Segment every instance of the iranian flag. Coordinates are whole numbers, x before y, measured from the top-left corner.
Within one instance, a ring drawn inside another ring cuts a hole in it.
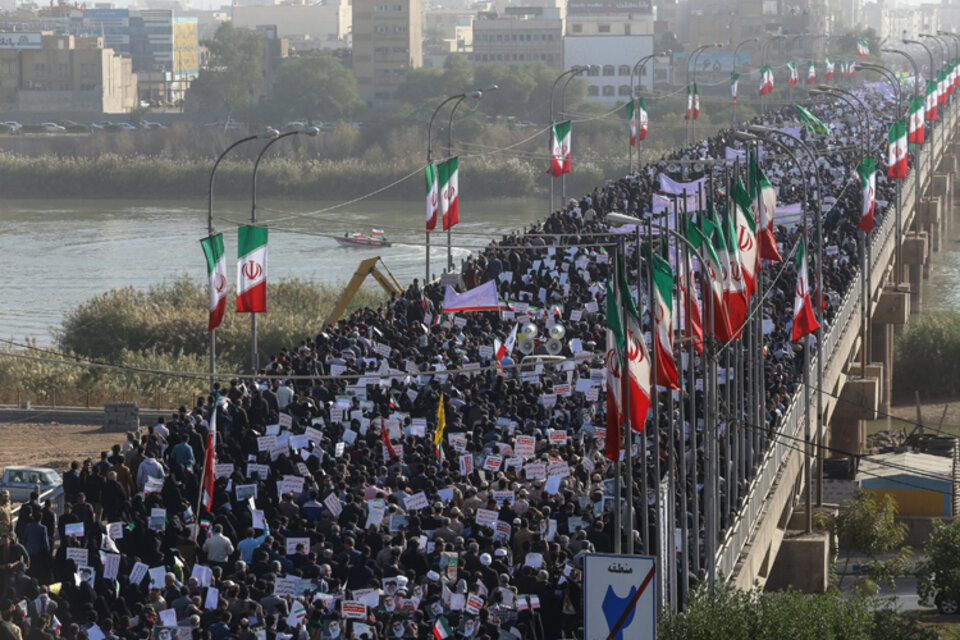
[[[647,112],[644,98],[640,98],[639,103],[639,107],[637,111],[637,116],[639,124],[639,140],[644,140],[647,134],[648,126],[648,114]]]
[[[888,160],[887,177],[896,178],[902,179],[906,177],[907,171],[907,140],[906,125],[904,121],[897,121],[889,125],[888,138]]]
[[[954,82],[953,80],[955,86],[960,86],[960,59],[954,60],[954,68],[953,66],[954,73]]]
[[[204,465],[201,478],[202,492],[201,505],[208,513],[212,512],[213,491],[214,487],[216,458],[215,452],[216,442],[216,423],[218,407],[218,396],[215,391],[214,396],[214,401],[209,422],[208,431],[204,453]]]
[[[736,213],[736,248],[740,253],[740,259],[744,280],[749,294],[757,290],[756,280],[761,266],[759,249],[756,234],[756,223],[751,211],[751,198],[742,182],[738,180],[735,184],[730,184],[734,194],[734,202]]]
[[[686,337],[691,338],[694,349],[699,353],[703,353],[703,346],[702,307],[697,289],[695,278],[688,264],[689,260],[684,259],[683,255],[679,255],[677,260],[679,276],[679,284],[681,296],[679,314]]]
[[[834,61],[830,58],[825,58],[825,65],[826,69],[825,78],[828,81],[832,81],[834,74]]]
[[[873,221],[875,205],[875,188],[876,182],[875,159],[872,157],[866,157],[862,161],[858,171],[861,186],[862,198],[861,218],[858,227],[868,234],[872,232],[873,228]]]
[[[687,120],[692,119],[693,105],[693,95],[691,87],[688,84],[687,89],[687,112],[686,116]]]
[[[494,343],[494,350],[497,362],[501,363],[504,357],[512,353],[518,332],[519,322],[514,327],[505,343],[500,343],[499,339],[495,338]]]
[[[815,64],[811,59],[808,63],[808,68],[807,85],[811,85],[814,83],[816,75]]]
[[[910,116],[908,138],[908,142],[916,144],[924,144],[924,98],[917,96],[910,96]]]
[[[694,82],[693,89],[693,119],[695,120],[699,117],[700,109],[700,95],[697,84]]]
[[[790,61],[785,65],[790,73],[788,84],[788,86],[794,86],[798,84],[799,78],[797,68],[794,62]]]
[[[626,106],[626,112],[630,130],[630,146],[636,146],[637,134],[637,126],[635,110],[635,100],[630,100]]]
[[[773,91],[775,83],[773,71],[771,65],[763,65],[760,70],[761,76],[760,87],[758,92],[760,96],[767,95]]]
[[[625,344],[625,337],[621,319],[617,278],[611,272],[606,287],[606,421],[605,454],[608,459],[615,461],[620,460],[621,426],[625,418],[623,394],[623,366],[622,351]]]
[[[654,306],[655,361],[658,386],[679,390],[678,373],[677,367],[673,352],[673,273],[668,261],[655,253],[651,252],[653,278]]]
[[[759,221],[757,236],[760,258],[776,262],[782,262],[783,258],[779,252],[773,228],[773,224],[777,203],[776,193],[772,185],[760,167],[755,156],[751,156],[751,165],[753,178],[752,187],[752,201],[756,203],[755,212],[755,220]]]
[[[200,240],[206,261],[208,274],[209,310],[208,331],[214,331],[221,323],[225,313],[226,295],[226,266],[223,237],[221,232]]]
[[[440,614],[433,628],[433,638],[436,640],[445,640],[454,636],[454,632],[444,616]]]
[[[459,196],[458,181],[458,157],[452,157],[440,165],[438,170],[441,195],[440,200],[443,230],[448,230],[458,223]]]
[[[926,119],[933,121],[937,120],[938,111],[937,102],[937,83],[933,81],[927,81],[926,105]]]
[[[946,75],[944,71],[938,72],[937,95],[937,105],[945,105],[947,101],[946,84]]]
[[[744,278],[733,217],[725,213],[723,217],[723,233],[718,236],[725,241],[725,246],[717,252],[724,270],[724,301],[733,335],[739,337],[746,318],[749,299],[749,293]]]
[[[957,76],[957,70],[956,61],[953,61],[950,66],[947,76],[946,80],[947,84],[947,91],[949,95],[954,95]]]
[[[869,40],[861,38],[857,39],[857,55],[862,58],[869,58],[870,54],[870,47]]]
[[[643,432],[650,403],[651,379],[651,369],[650,360],[645,343],[639,315],[628,285],[622,256],[620,256],[617,263],[618,281],[617,290],[620,296],[620,305],[623,309],[626,320],[625,348],[626,352],[622,354],[621,361],[625,358],[627,371],[626,386],[629,403],[629,415],[631,430],[638,432]]]
[[[738,87],[740,76],[740,74],[733,72],[735,73],[731,73],[730,80],[730,86],[732,99],[735,104],[737,101]]]
[[[856,77],[856,60],[852,60],[848,62],[847,70],[850,80]]]
[[[565,173],[569,173],[571,169],[571,120],[552,125],[551,144],[551,167],[546,171],[554,177],[558,177]]]
[[[266,228],[248,225],[238,228],[238,291],[236,312],[266,312],[267,258],[267,244],[268,232]]]
[[[722,239],[718,239],[717,234],[722,238],[722,233],[710,219],[703,219],[704,231],[700,230],[693,221],[688,222],[687,237],[694,246],[702,250],[705,262],[706,277],[703,282],[705,291],[709,288],[713,303],[713,335],[719,340],[726,342],[733,338],[733,333],[731,329],[724,301],[724,269],[714,248],[714,242],[718,242],[723,245]],[[711,237],[715,238],[712,243]]]
[[[435,229],[437,223],[439,208],[439,188],[438,173],[436,164],[431,162],[425,168],[426,204],[426,230],[431,230]]]
[[[801,236],[799,241],[796,259],[797,276],[791,341],[796,341],[816,331],[820,326],[816,318],[811,297],[808,276],[808,263],[805,245],[805,239]]]

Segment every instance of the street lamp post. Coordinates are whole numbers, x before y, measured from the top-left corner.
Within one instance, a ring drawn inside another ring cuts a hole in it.
[[[254,164],[251,182],[251,224],[256,225],[257,221],[257,178],[260,162],[267,150],[275,143],[284,138],[302,134],[314,137],[318,135],[319,131],[317,127],[310,126],[305,128],[290,131],[280,134],[271,137],[258,154]],[[259,369],[259,364],[257,330],[257,313],[251,313],[251,371],[255,376]]]
[[[901,181],[897,179],[897,206],[895,211],[896,217],[896,229],[895,240],[896,244],[895,257],[895,268],[894,273],[897,288],[902,281],[902,212]],[[909,121],[912,116],[909,108],[904,115],[902,90],[901,83],[894,73],[882,66],[873,64],[863,64],[862,69],[880,74],[890,83],[896,94],[898,119],[903,115]],[[915,158],[919,159],[919,148]]]
[[[478,89],[474,90],[468,94],[463,94],[454,104],[449,115],[447,135],[447,145],[446,149],[448,158],[452,157],[454,116],[457,110],[467,97],[479,101],[485,92],[489,92],[498,90],[498,85],[494,84],[483,90]],[[447,228],[447,268],[448,272],[453,272],[452,243],[451,228]]]
[[[642,77],[646,62],[654,58],[672,55],[672,51],[668,49],[664,51],[645,56],[638,61],[631,70],[630,79],[630,94],[631,100],[635,99],[639,89],[635,93],[634,84],[634,76],[636,75],[638,80]],[[632,172],[633,147],[631,144],[629,148],[628,169],[628,174]],[[641,147],[639,138],[637,142],[638,154],[638,170],[642,164]]]
[[[809,167],[816,180],[815,205],[816,209],[817,259],[816,273],[818,298],[822,298],[824,289],[822,277],[823,245],[822,215],[823,203],[823,192],[819,169],[816,163],[816,157],[809,145],[803,141],[797,136],[778,129],[758,125],[754,125],[747,128],[750,133],[767,139],[774,135],[782,136],[791,140],[805,153],[810,163]],[[822,350],[823,338],[823,321],[816,333],[817,353],[817,422],[818,438],[821,445],[818,451],[818,476],[817,505],[822,504],[822,496],[823,482],[822,478],[823,458],[822,435],[823,429],[821,423],[823,416],[823,354]],[[822,320],[822,306],[818,300],[815,305]]]
[[[938,82],[937,72],[935,66],[933,54],[929,47],[917,40],[911,40],[904,38],[903,41],[904,44],[914,44],[923,48],[928,54],[930,66],[930,74],[935,84]],[[941,147],[942,145],[943,128],[938,122],[935,126],[937,132],[936,134]],[[931,154],[930,159],[931,160],[930,169],[931,174],[935,170],[933,152],[932,147],[930,153]]]
[[[786,39],[786,36],[777,34],[769,38],[761,44],[761,68],[767,64],[768,64],[769,58],[771,54],[773,43],[778,40]],[[761,116],[764,112],[764,107],[765,105],[764,96],[760,95],[760,110]],[[762,73],[761,75],[761,83],[762,81]]]
[[[214,164],[209,177],[208,188],[208,235],[213,235],[214,230],[213,219],[213,191],[215,174],[220,163],[229,152],[236,147],[244,143],[259,139],[275,139],[279,134],[275,129],[269,128],[261,134],[247,136],[234,142],[229,146],[219,155]],[[215,361],[216,347],[215,330],[209,331],[209,361],[210,383],[211,392],[212,394],[215,382]]]
[[[743,41],[737,44],[734,50],[733,62],[732,63],[734,73],[736,73],[738,68],[739,52],[742,47],[750,43],[759,42],[759,38],[755,37]],[[731,124],[735,125],[736,121],[736,111],[737,103],[734,99],[732,110],[732,117]]]
[[[580,68],[578,72],[568,76],[563,84],[560,92],[561,96],[560,113],[560,118],[565,117],[565,96],[567,88],[571,81],[576,77],[581,74],[591,70],[598,70],[601,68],[597,65],[585,65]],[[562,206],[566,199],[565,186],[565,172],[561,176],[561,196]]]
[[[553,142],[552,138],[554,134],[553,130],[556,124],[556,119],[554,107],[555,101],[555,93],[557,86],[561,80],[569,76],[576,75],[588,70],[588,66],[574,66],[574,67],[559,74],[555,80],[551,88],[550,101],[550,117],[551,129],[548,140],[548,155],[552,155],[553,146]],[[554,180],[550,179],[549,190],[550,194],[548,215],[552,214],[554,210]]]
[[[893,49],[881,49],[885,53],[891,53],[903,56],[911,63],[914,71],[914,102],[920,99],[921,95],[919,66],[913,57],[901,50]],[[914,216],[919,212],[921,193],[921,159],[922,155],[918,147],[916,150],[916,172],[914,178],[915,187],[914,208]],[[925,119],[925,113],[926,109],[924,105],[924,112],[921,117]],[[932,153],[932,138],[930,148]],[[899,272],[902,274],[902,264]],[[932,154],[931,156],[931,167],[932,165]]]
[[[693,84],[696,85],[696,63],[700,53],[706,49],[719,47],[723,44],[715,43],[708,43],[699,47],[691,52],[687,60],[686,71],[686,80],[688,96],[688,108],[690,105],[690,101],[693,100],[691,84],[691,67],[693,67]],[[688,109],[689,113],[688,120],[688,130],[689,142],[693,142],[695,138],[695,113],[692,109]]]

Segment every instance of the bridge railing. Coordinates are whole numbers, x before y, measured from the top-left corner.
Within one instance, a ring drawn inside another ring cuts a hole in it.
[[[801,455],[806,409],[799,392],[793,399],[774,435],[773,440],[747,489],[741,508],[722,539],[715,559],[717,571],[728,577],[732,577],[741,554],[760,524],[762,511],[784,463],[790,454]],[[862,287],[859,265],[856,266],[850,286],[844,295],[832,322],[824,333],[824,384],[845,367],[849,353],[838,353],[838,346],[849,331],[858,331],[862,308]],[[890,251],[888,244],[895,242],[896,217],[891,206],[873,238],[874,250],[871,257],[871,273],[884,266],[877,262]],[[916,172],[912,171],[901,187],[901,204],[908,212],[914,204],[907,194],[912,193]],[[929,165],[923,165],[923,184],[928,182],[932,173]],[[934,152],[938,160],[944,148],[935,142]],[[817,357],[813,356],[810,363],[811,371],[817,370]],[[954,122],[952,118],[944,124],[950,131]],[[906,228],[909,215],[902,215],[902,223]]]

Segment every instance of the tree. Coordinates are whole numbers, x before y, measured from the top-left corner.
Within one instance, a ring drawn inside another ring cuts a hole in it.
[[[190,93],[208,108],[225,110],[227,117],[231,116],[237,108],[253,100],[257,92],[263,85],[262,63],[263,51],[261,37],[254,32],[234,27],[231,22],[224,22],[217,30],[212,40],[203,43],[210,52],[211,61],[210,65],[200,70],[198,77],[192,82]]]
[[[277,68],[274,84],[269,100],[272,112],[282,119],[335,120],[349,117],[364,105],[358,97],[355,78],[329,51],[316,54],[286,59]]]
[[[916,571],[918,580],[917,590],[922,602],[928,603],[933,599],[941,610],[948,609],[943,605],[952,603],[955,610],[960,594],[960,520],[952,520],[948,523],[936,519],[933,523],[933,530],[924,547],[925,560],[918,566]]]
[[[910,557],[910,547],[902,547],[894,558],[882,561],[880,557],[901,546],[907,534],[907,524],[894,522],[898,507],[896,501],[892,496],[886,495],[880,500],[873,492],[857,489],[854,496],[844,504],[836,518],[820,518],[818,526],[830,530],[837,537],[840,549],[847,554],[837,587],[843,582],[853,554],[859,554],[869,559],[869,578],[862,579],[857,587],[875,592],[874,580],[892,584],[896,577],[902,574]]]

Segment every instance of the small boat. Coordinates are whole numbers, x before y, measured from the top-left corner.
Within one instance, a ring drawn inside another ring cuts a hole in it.
[[[342,237],[335,238],[337,242],[344,246],[383,247],[389,247],[393,245],[386,237],[383,231],[378,229],[373,229],[369,235],[360,233],[346,234]]]

